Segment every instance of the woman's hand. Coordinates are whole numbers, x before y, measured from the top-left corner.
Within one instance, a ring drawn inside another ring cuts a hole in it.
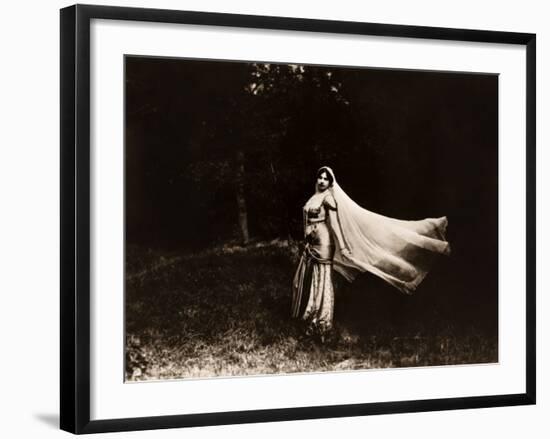
[[[345,248],[341,249],[342,256],[347,259],[351,258],[352,254],[350,250],[348,248]]]

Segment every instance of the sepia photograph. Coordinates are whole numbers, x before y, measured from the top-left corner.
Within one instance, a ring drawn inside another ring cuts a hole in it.
[[[137,56],[124,56],[124,270],[125,378],[126,382],[303,373],[324,373],[379,369],[487,364],[499,362],[498,255],[498,77],[497,73],[412,70],[365,67]]]

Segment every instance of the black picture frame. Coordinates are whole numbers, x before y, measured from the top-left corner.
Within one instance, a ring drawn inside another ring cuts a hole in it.
[[[536,404],[536,322],[535,318],[536,194],[535,182],[536,34],[321,20],[119,7],[75,5],[60,10],[60,62],[61,106],[60,117],[61,213],[60,364],[60,428],[75,434],[153,429],[338,417]],[[526,187],[526,323],[526,392],[516,394],[389,402],[212,413],[188,414],[119,419],[90,420],[90,411],[90,134],[90,23],[92,19],[123,20],[280,30],[413,38],[522,45],[526,47]]]

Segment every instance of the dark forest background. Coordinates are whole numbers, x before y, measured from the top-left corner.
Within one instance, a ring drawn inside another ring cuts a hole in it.
[[[126,248],[151,249],[168,254],[190,255],[222,245],[253,246],[258,242],[277,240],[293,243],[302,239],[302,207],[314,190],[316,169],[324,165],[331,166],[342,188],[363,207],[388,216],[403,219],[448,216],[448,238],[452,247],[452,257],[441,259],[413,297],[405,296],[367,273],[355,282],[341,287],[353,305],[348,308],[349,317],[372,319],[390,323],[408,320],[445,322],[459,332],[473,326],[483,333],[496,335],[498,320],[498,83],[497,75],[320,66],[174,59],[126,56],[126,136],[125,140]],[[288,271],[288,294],[293,273]]]

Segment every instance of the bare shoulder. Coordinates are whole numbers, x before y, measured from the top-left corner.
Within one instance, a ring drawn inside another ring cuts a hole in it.
[[[334,210],[338,209],[337,208],[336,200],[334,198],[332,194],[329,194],[323,198],[323,204],[328,208]]]

